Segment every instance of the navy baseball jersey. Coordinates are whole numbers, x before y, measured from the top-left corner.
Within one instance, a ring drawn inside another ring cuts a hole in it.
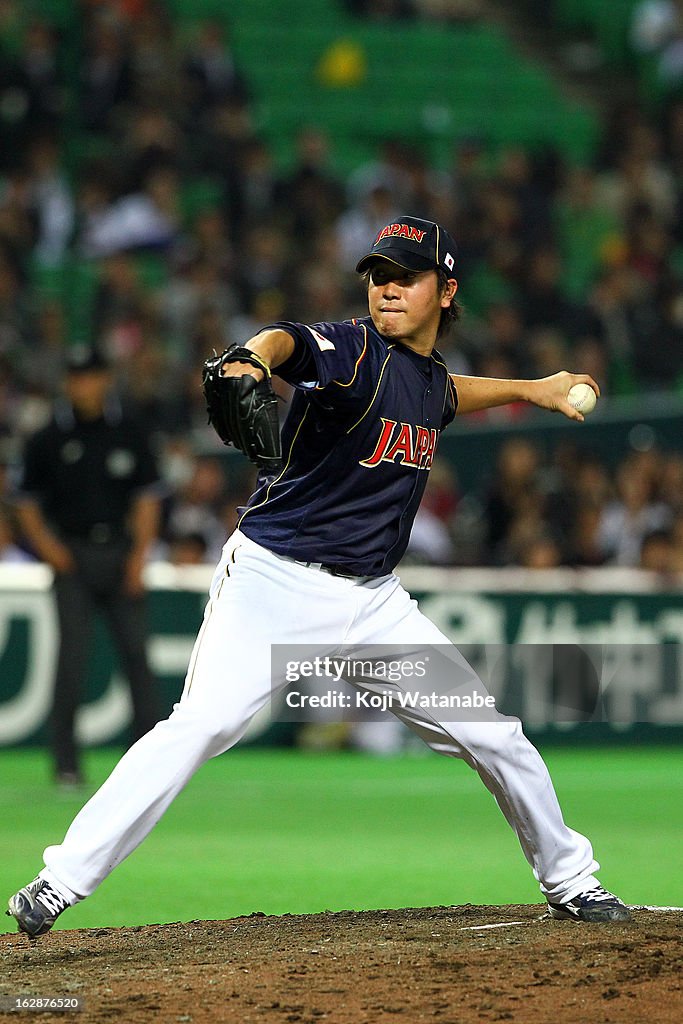
[[[274,372],[296,388],[282,434],[283,468],[276,476],[259,476],[257,489],[240,513],[239,529],[251,539],[278,554],[299,560],[334,565],[351,574],[377,577],[391,572],[404,554],[441,433],[454,416],[458,398],[442,356],[435,350],[428,358],[379,335],[370,317],[337,323],[305,324],[282,322],[271,326],[287,331],[295,341],[294,353]]]

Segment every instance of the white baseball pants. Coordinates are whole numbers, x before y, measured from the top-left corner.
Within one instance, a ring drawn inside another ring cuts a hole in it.
[[[241,738],[251,718],[272,696],[270,644],[384,645],[449,645],[449,640],[420,611],[394,575],[371,580],[346,579],[276,556],[237,531],[228,539],[213,578],[203,622],[197,637],[181,697],[168,719],[161,722],[126,752],[110,776],[75,818],[62,843],[45,849],[45,876],[81,899],[88,896],[144,839],[203,762],[227,750]],[[439,723],[430,713],[406,709],[396,713],[435,751],[465,760],[479,775],[514,830],[544,895],[555,901],[566,901],[593,883],[591,877],[598,868],[589,840],[565,825],[547,768],[517,721]]]

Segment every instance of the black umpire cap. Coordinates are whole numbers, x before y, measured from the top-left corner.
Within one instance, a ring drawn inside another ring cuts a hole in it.
[[[433,270],[442,270],[449,279],[453,278],[457,248],[453,239],[447,231],[433,222],[403,215],[380,230],[369,253],[360,259],[356,267],[356,272],[363,273],[369,269],[377,259],[386,260],[406,269],[418,271]]]

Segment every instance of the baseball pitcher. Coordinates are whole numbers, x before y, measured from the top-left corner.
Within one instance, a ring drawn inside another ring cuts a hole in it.
[[[600,393],[591,376],[564,371],[540,380],[487,379],[450,374],[435,344],[457,314],[456,245],[446,230],[435,223],[406,216],[384,227],[356,268],[367,282],[369,316],[337,323],[277,323],[205,364],[204,383],[210,419],[224,442],[237,446],[261,468],[257,485],[224,549],[215,573],[181,697],[169,718],[159,723],[125,754],[106,782],[77,815],[62,842],[44,850],[44,866],[37,878],[9,899],[9,913],[29,936],[43,935],[67,907],[87,897],[141,843],[201,764],[237,744],[253,715],[263,707],[280,681],[271,679],[271,644],[314,644],[331,650],[342,645],[449,645],[449,639],[419,610],[393,571],[404,553],[442,430],[458,415],[522,400],[580,421],[584,418],[566,399],[571,386],[584,382]],[[464,760],[481,777],[516,834],[553,917],[587,921],[627,921],[628,908],[598,883],[598,866],[589,840],[565,824],[546,765],[516,720],[498,716],[494,721],[442,721],[434,714],[399,704],[395,711],[434,751]],[[280,436],[271,379],[273,372],[296,389]]]

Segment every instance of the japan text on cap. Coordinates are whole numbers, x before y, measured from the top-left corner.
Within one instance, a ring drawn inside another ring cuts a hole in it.
[[[360,259],[356,267],[357,272],[362,273],[369,269],[378,258],[387,260],[405,269],[420,271],[437,269],[443,271],[449,278],[453,278],[457,249],[455,243],[447,231],[434,222],[411,217],[401,217],[380,230],[369,253]]]
[[[65,363],[66,372],[73,373],[103,370],[107,370],[109,365],[104,355],[98,348],[84,345],[74,345],[66,352]]]

